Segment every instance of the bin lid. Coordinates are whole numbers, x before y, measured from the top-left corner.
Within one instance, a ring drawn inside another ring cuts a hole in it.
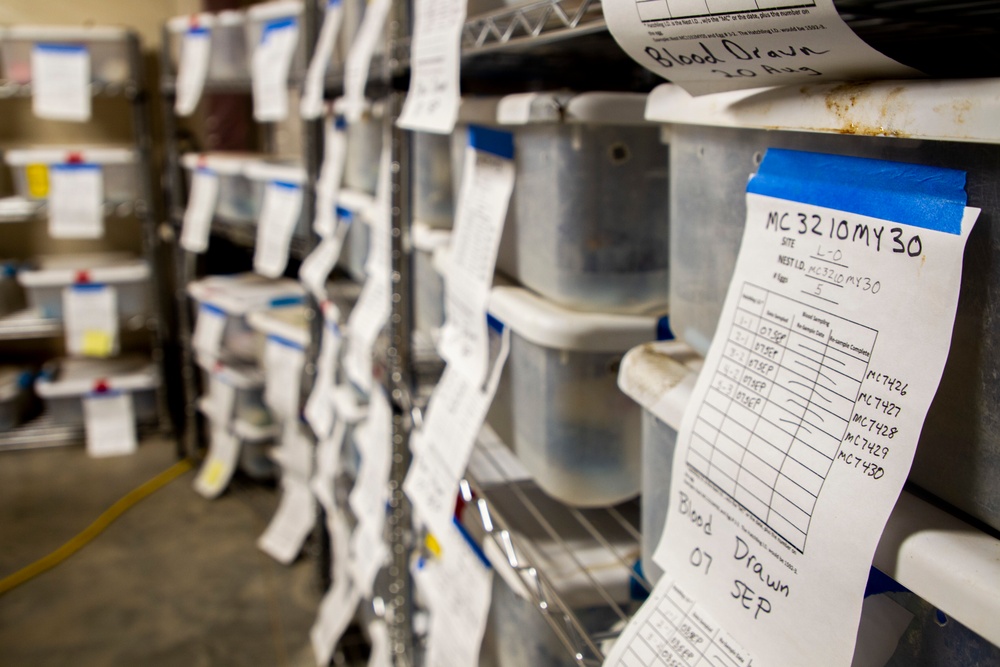
[[[490,293],[489,313],[508,326],[519,336],[537,345],[550,348],[589,352],[623,352],[640,343],[656,340],[660,315],[633,315],[609,314],[571,310],[556,304],[522,287],[504,286],[495,286]]]
[[[211,357],[195,350],[196,362],[199,367],[214,378],[218,379],[224,383],[238,389],[257,389],[264,386],[264,373],[253,363],[224,357],[220,358]]]
[[[522,125],[544,123],[577,123],[619,125],[647,125],[653,122],[645,120],[646,94],[637,93],[590,92],[581,94],[544,92],[540,93],[522,93],[506,96],[500,100],[497,110],[497,122],[502,125]]]
[[[159,385],[159,378],[154,364],[146,357],[136,355],[103,359],[63,358],[47,364],[42,373],[35,382],[35,391],[43,398],[81,397],[96,391],[116,391],[129,392],[153,389]]]
[[[188,284],[188,294],[199,303],[212,305],[233,316],[243,316],[252,311],[301,304],[305,297],[305,290],[297,281],[290,279],[272,279],[253,273],[208,276]]]
[[[107,165],[118,164],[134,164],[137,160],[136,152],[132,149],[123,147],[113,146],[79,145],[58,145],[60,146],[26,147],[7,150],[4,154],[4,159],[7,164],[13,166],[24,166],[34,164],[64,164],[78,162],[82,163]]]
[[[166,22],[166,26],[168,31],[174,34],[182,34],[193,28],[211,28],[215,25],[216,19],[214,14],[207,12],[194,13],[171,17]]]
[[[682,341],[660,341],[644,343],[631,349],[624,357],[621,363],[618,376],[618,385],[622,392],[634,400],[644,409],[677,430],[704,359]]]
[[[269,337],[276,337],[290,342],[299,347],[305,348],[311,339],[308,316],[311,311],[304,304],[290,307],[262,310],[252,312],[247,315],[247,322],[253,329]]]
[[[278,18],[296,17],[302,14],[303,10],[303,2],[300,0],[273,0],[273,1],[256,4],[246,9],[248,19],[254,21],[265,21]]]
[[[117,284],[141,282],[150,279],[150,268],[144,259],[122,259],[112,263],[103,264],[98,261],[101,256],[84,256],[67,256],[64,261],[39,261],[40,268],[34,269],[23,269],[18,272],[17,278],[19,283],[27,288],[44,287],[59,287],[77,284]]]
[[[201,166],[226,176],[241,175],[246,165],[252,162],[266,159],[265,154],[239,151],[218,151],[214,152],[194,153],[185,153],[181,158],[182,165],[186,170],[192,171]]]
[[[306,181],[306,174],[305,169],[298,161],[286,160],[259,160],[245,163],[243,171],[245,176],[251,180],[264,182],[275,181],[290,183],[297,185],[303,185]]]
[[[127,28],[113,26],[33,25],[13,25],[5,28],[3,37],[7,40],[16,40],[68,42],[117,41],[124,41],[132,33]]]
[[[452,232],[450,229],[445,229],[435,228],[422,221],[414,221],[411,228],[411,241],[414,249],[424,252],[433,252],[439,248],[448,246],[451,240]]]

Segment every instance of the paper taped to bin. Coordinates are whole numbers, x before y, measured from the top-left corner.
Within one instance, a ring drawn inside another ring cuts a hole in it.
[[[289,99],[288,79],[299,38],[299,22],[294,16],[268,21],[263,25],[260,42],[252,46],[253,52],[251,59],[251,76],[254,117],[258,122],[269,122],[284,120],[288,114]]]
[[[277,181],[271,181],[266,184],[258,224],[253,265],[256,272],[269,278],[277,278],[282,275],[287,265],[292,237],[302,209],[303,191],[301,185]]]
[[[176,95],[174,111],[179,116],[185,117],[193,113],[201,97],[208,74],[211,52],[211,27],[192,25],[181,36],[179,61],[176,79]]]
[[[747,217],[741,250],[716,334],[683,420],[674,457],[666,525],[654,558],[665,574],[647,602],[626,629],[605,664],[625,666],[667,664],[693,651],[722,665],[817,664],[850,665],[854,650],[864,591],[876,545],[907,476],[923,421],[940,379],[949,348],[959,292],[963,251],[979,210],[966,207],[965,172],[917,165],[770,149],[747,189]]]
[[[54,239],[100,239],[104,234],[103,211],[104,184],[103,173],[101,165],[84,163],[51,164],[48,170],[48,202],[49,234]]]
[[[384,28],[386,19],[392,4],[391,0],[372,0],[366,4],[362,23],[352,43],[345,63],[344,80],[345,115],[349,123],[360,121],[364,108],[365,90],[368,80],[372,57],[378,44],[384,37]]]
[[[202,253],[207,249],[211,226],[218,199],[220,181],[218,173],[205,167],[197,167],[193,173],[189,198],[182,222],[181,245],[187,252]]]
[[[885,56],[869,46],[848,27],[838,13],[832,0],[808,0],[804,3],[784,0],[731,0],[719,3],[684,0],[604,0],[601,4],[609,31],[625,52],[643,67],[697,95],[730,90],[831,81],[884,78],[912,78],[921,74]]]
[[[69,286],[63,289],[62,294],[63,318],[67,350],[71,355],[104,358],[117,354],[119,346],[118,296],[115,287],[101,284],[86,283]]]
[[[337,43],[343,16],[343,6],[341,0],[327,0],[322,24],[312,57],[307,69],[300,106],[300,113],[303,118],[311,119],[318,118],[323,112],[323,96],[327,69]]]
[[[228,429],[227,422],[220,423],[212,422],[210,432],[209,451],[193,485],[197,492],[208,499],[216,498],[224,491],[232,477],[239,457],[241,446],[240,440]]]
[[[91,393],[83,399],[87,454],[92,457],[102,457],[132,454],[137,450],[136,421],[132,397],[129,392],[108,391]]]
[[[34,115],[43,119],[81,122],[88,121],[91,116],[91,58],[86,46],[78,44],[63,44],[39,43],[34,45],[31,52],[32,106]]]

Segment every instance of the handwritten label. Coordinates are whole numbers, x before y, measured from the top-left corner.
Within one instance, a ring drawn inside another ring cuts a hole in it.
[[[254,271],[267,277],[276,278],[282,275],[287,265],[291,240],[301,213],[303,197],[302,186],[295,184],[276,181],[272,181],[266,184],[259,218],[254,257]]]
[[[466,0],[416,0],[414,30],[411,45],[411,82],[398,124],[402,128],[449,135],[454,129],[460,102],[461,37],[466,15]]]
[[[118,353],[119,347],[118,301],[116,289],[107,285],[94,284],[81,284],[64,288],[62,293],[63,315],[67,351],[72,355],[104,358]]]
[[[663,537],[653,557],[668,579],[683,584],[685,598],[711,615],[760,665],[811,664],[821,655],[827,664],[851,664],[864,590],[875,548],[909,471],[923,421],[938,384],[947,355],[957,305],[963,250],[979,210],[964,208],[964,173],[909,165],[771,149],[748,188],[746,225],[741,249],[718,329],[681,424],[670,483],[671,495]],[[631,624],[605,664],[634,665],[643,638],[671,611],[667,597],[654,595]],[[668,639],[658,664],[685,659],[685,651],[709,645],[705,641],[673,647]],[[823,195],[858,210],[849,212],[796,200]],[[894,194],[920,202],[918,207],[885,206]],[[865,193],[882,187],[892,191],[864,202]],[[716,664],[750,664],[735,654]],[[865,192],[850,195],[858,183],[865,183]],[[823,172],[823,183],[806,180]]]
[[[98,239],[104,236],[103,211],[103,173],[101,167],[96,164],[51,164],[48,177],[49,183],[48,201],[49,207],[49,235],[56,239]]]
[[[915,77],[920,73],[881,54],[856,36],[840,17],[832,0],[813,0],[791,3],[780,0],[733,0],[721,3],[684,0],[607,0],[601,4],[610,32],[626,53],[645,68],[679,85],[694,95],[730,90],[833,80]]]
[[[185,31],[181,38],[176,86],[175,113],[179,116],[188,116],[193,113],[201,97],[207,77],[210,59],[211,30],[202,26],[194,26]]]
[[[34,115],[42,119],[84,122],[91,118],[91,94],[90,90],[91,64],[89,51],[82,45],[38,43],[31,50],[32,91],[32,107]]]
[[[217,203],[220,183],[218,174],[210,169],[198,168],[193,171],[189,198],[182,222],[181,246],[189,252],[202,253],[207,250],[211,226]]]
[[[254,49],[251,61],[252,92],[255,120],[262,122],[284,121],[288,114],[288,79],[299,38],[299,24],[295,17],[270,21],[264,24],[260,41]]]

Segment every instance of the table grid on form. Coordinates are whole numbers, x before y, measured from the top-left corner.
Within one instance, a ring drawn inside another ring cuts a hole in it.
[[[684,19],[754,12],[798,8],[815,8],[815,2],[799,0],[635,0],[641,22],[648,22],[677,19]]]

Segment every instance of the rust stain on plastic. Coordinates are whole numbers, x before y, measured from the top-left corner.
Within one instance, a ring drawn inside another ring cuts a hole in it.
[[[824,95],[825,107],[843,123],[839,127],[831,128],[835,133],[868,136],[884,136],[902,138],[909,136],[909,134],[894,128],[895,120],[903,109],[900,103],[900,97],[905,93],[905,87],[897,87],[890,91],[883,99],[878,109],[878,123],[860,122],[856,116],[860,104],[869,101],[867,93],[873,84],[867,83],[846,83],[833,88]]]

